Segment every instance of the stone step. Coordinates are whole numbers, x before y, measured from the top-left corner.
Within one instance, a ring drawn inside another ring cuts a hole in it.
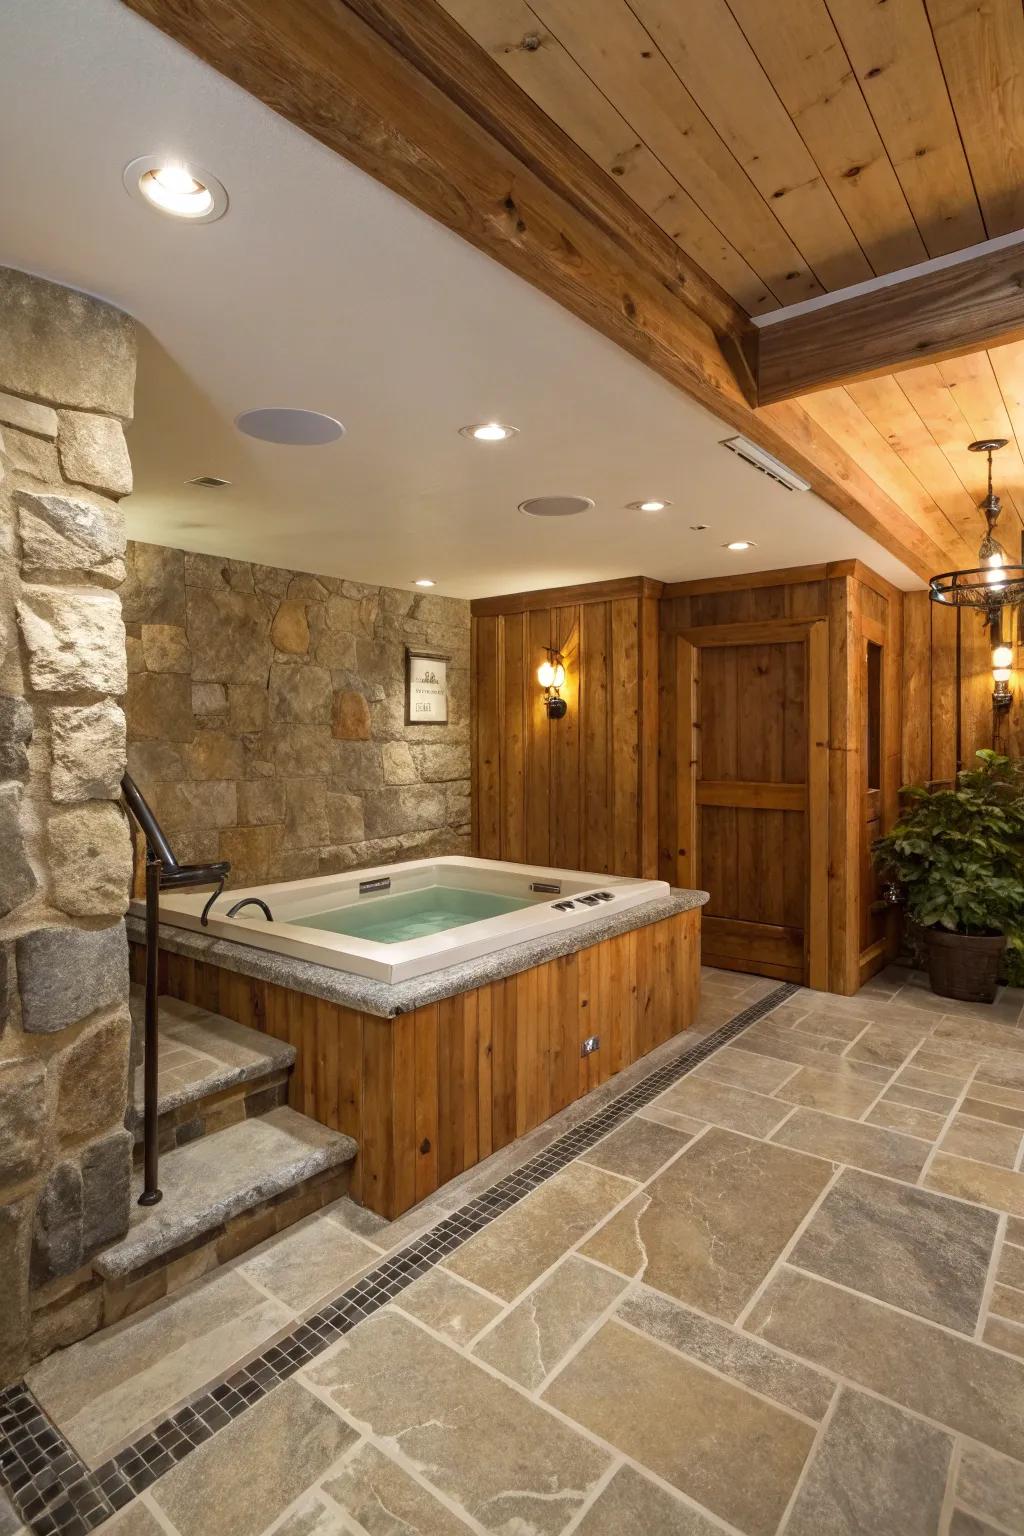
[[[286,1080],[296,1055],[294,1046],[198,1006],[161,995],[158,1057],[160,1146],[166,1152],[183,1143],[214,1132],[285,1102]],[[141,1139],[144,1097],[142,1064],[135,1068],[131,1111],[137,1144]],[[143,988],[133,987],[131,997],[132,1016],[140,1039],[144,1004]]]
[[[142,1178],[136,1174],[128,1235],[96,1256],[92,1268],[106,1281],[132,1281],[166,1268],[198,1248],[217,1245],[202,1268],[210,1268],[346,1191],[346,1175],[357,1151],[355,1141],[285,1106],[174,1149],[161,1159],[159,1180],[164,1199],[153,1207],[136,1204]],[[271,1219],[262,1225],[238,1236],[237,1219],[260,1208],[270,1208]],[[223,1242],[235,1226],[235,1234],[226,1248]]]

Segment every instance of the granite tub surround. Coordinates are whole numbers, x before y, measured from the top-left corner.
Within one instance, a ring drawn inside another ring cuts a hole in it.
[[[418,856],[469,852],[469,606],[463,601],[366,585],[335,576],[307,574],[139,543],[129,543],[121,595],[128,643],[128,764],[182,861],[231,860],[233,886],[305,877]],[[449,722],[443,726],[405,724],[405,654],[407,645],[449,656]]]
[[[1024,1534],[1024,1360],[993,1327],[1023,1334],[1024,1222],[991,1199],[934,1189],[938,1142],[844,1115],[782,1097],[803,1056],[815,1048],[841,1081],[862,1033],[897,1023],[906,976],[892,970],[837,1013],[790,988],[768,995],[747,1022],[741,1010],[765,993],[763,984],[706,973],[701,1029],[715,1028],[724,1007],[741,1022],[698,1048],[696,1070],[665,1072],[678,1043],[660,1047],[646,1079],[634,1073],[624,1116],[596,1122],[589,1146],[567,1139],[592,1122],[565,1110],[555,1138],[531,1142],[548,1171],[509,1208],[503,1194],[514,1147],[443,1195],[395,1223],[360,1228],[361,1214],[343,1201],[217,1276],[206,1276],[162,1308],[76,1347],[92,1351],[88,1375],[61,1354],[34,1371],[31,1383],[63,1433],[88,1436],[87,1394],[104,1405],[93,1461],[136,1421],[132,1447],[100,1469],[110,1489],[126,1467],[128,1505],[104,1527],[117,1536],[192,1536],[208,1529],[262,1536],[511,1536],[963,1536]],[[958,1075],[949,1126],[984,1084],[1009,1091],[1024,1060],[1024,1028],[980,1019],[977,1040],[960,1016],[955,1053],[942,1044],[949,1017],[935,1010],[875,1088],[881,1098],[901,1074]],[[329,1222],[339,1271],[366,1308],[335,1328],[324,1305],[253,1360],[248,1338],[306,1301],[301,1279]],[[668,1106],[688,1082],[711,1084],[720,1061],[722,1083],[780,1105],[783,1119],[752,1115],[758,1129],[736,1130],[734,1102],[709,1094],[686,1115]],[[207,1338],[221,1353],[219,1395],[187,1395]],[[146,1437],[145,1384],[165,1403],[179,1388],[184,1400]],[[1021,1170],[959,1157],[979,1170],[1024,1180]],[[857,1017],[863,1030],[829,1035],[827,1023]],[[351,1265],[384,1250],[361,1281]],[[483,1228],[468,1219],[491,1190]],[[358,1289],[393,1264],[373,1295]]]
[[[128,1220],[131,1137],[125,1128],[130,1040],[125,913],[131,874],[130,837],[117,800],[127,752],[123,698],[127,685],[125,635],[117,588],[124,575],[125,527],[118,500],[132,489],[123,424],[131,418],[135,372],[135,332],[133,319],[98,300],[12,269],[0,268],[0,1276],[0,1386],[18,1376],[31,1361],[99,1326],[101,1302],[88,1263],[98,1249],[123,1235]]]

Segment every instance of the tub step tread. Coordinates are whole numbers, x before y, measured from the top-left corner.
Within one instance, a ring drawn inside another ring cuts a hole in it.
[[[295,1047],[231,1019],[168,996],[159,997],[159,1116],[242,1084],[255,1083],[290,1070],[296,1058]],[[131,1110],[138,1135],[140,1131],[144,1100],[142,1064],[135,1068]],[[144,1010],[144,989],[133,987],[131,998],[132,1019],[140,1031]]]
[[[145,1207],[136,1204],[142,1185],[140,1171],[135,1174],[129,1231],[125,1237],[93,1258],[93,1269],[105,1279],[123,1279],[201,1241],[236,1216],[294,1192],[316,1176],[340,1170],[355,1158],[357,1147],[352,1138],[331,1129],[284,1105],[172,1150],[161,1158],[159,1182],[164,1198],[156,1205]]]

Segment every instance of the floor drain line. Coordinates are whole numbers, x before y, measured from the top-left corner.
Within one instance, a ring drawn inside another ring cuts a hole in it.
[[[35,1536],[85,1536],[338,1339],[381,1308],[489,1224],[711,1056],[800,990],[790,983],[780,985],[562,1135],[542,1151],[379,1265],[226,1379],[207,1389],[92,1472],[40,1407],[24,1382],[0,1391],[0,1483],[8,1486],[19,1514]]]

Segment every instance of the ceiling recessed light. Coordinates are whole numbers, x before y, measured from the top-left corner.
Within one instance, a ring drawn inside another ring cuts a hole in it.
[[[426,588],[430,588],[436,585],[435,581],[433,579],[425,578],[415,579],[414,583],[417,587]]]
[[[211,173],[169,156],[145,155],[135,159],[124,169],[123,182],[130,195],[145,201],[165,214],[190,222],[211,222],[221,217],[228,207],[228,198],[225,188]]]
[[[505,441],[517,434],[518,428],[495,421],[465,426],[459,429],[461,435],[468,437],[480,442],[491,443]]]
[[[655,499],[636,501],[628,504],[628,509],[641,511],[647,513],[656,513],[664,510],[672,504],[667,501]]]
[[[244,434],[260,440],[278,444],[296,446],[315,446],[331,443],[344,435],[345,429],[341,421],[319,412],[293,408],[257,408],[237,416],[235,424]]]
[[[593,508],[595,504],[591,498],[574,495],[561,495],[532,498],[519,504],[519,510],[530,516],[546,518],[553,518],[577,515]]]
[[[742,552],[752,548],[756,547],[755,542],[748,540],[737,540],[727,543],[724,547],[733,552]]]

